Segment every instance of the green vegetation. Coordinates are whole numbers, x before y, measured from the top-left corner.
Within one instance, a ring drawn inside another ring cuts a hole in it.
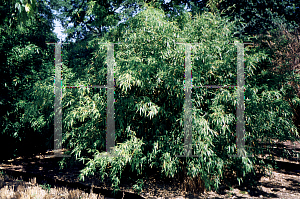
[[[46,190],[48,193],[49,193],[51,189],[51,185],[45,183],[42,185],[40,185],[42,189]]]
[[[280,40],[275,47],[266,44],[266,32],[273,37],[283,29],[280,23],[295,27],[296,22],[287,17],[281,20],[274,19],[265,22],[277,28],[270,32],[268,28],[264,29],[263,36],[256,31],[251,32],[252,37],[246,37],[247,27],[240,32],[241,16],[245,20],[254,14],[236,16],[233,20],[227,12],[220,12],[226,8],[230,11],[232,5],[225,2],[209,1],[200,10],[185,11],[177,0],[168,10],[161,0],[146,4],[141,1],[127,1],[105,3],[90,1],[53,1],[52,7],[64,12],[58,16],[62,21],[69,20],[75,24],[67,28],[68,40],[75,38],[74,42],[62,49],[63,56],[62,73],[64,85],[105,85],[107,70],[107,46],[98,43],[123,43],[114,45],[114,56],[116,144],[115,151],[118,157],[99,157],[106,154],[106,91],[102,89],[74,88],[64,88],[62,101],[63,113],[63,145],[70,150],[71,158],[63,158],[60,163],[60,167],[67,167],[72,162],[82,162],[85,166],[80,175],[82,181],[87,176],[97,174],[103,180],[106,175],[112,180],[112,186],[116,191],[125,173],[130,174],[135,180],[134,190],[140,192],[144,182],[151,173],[150,168],[158,169],[163,177],[174,178],[181,175],[185,178],[200,179],[202,188],[215,190],[230,172],[240,184],[254,181],[256,174],[255,166],[262,170],[268,166],[258,158],[259,154],[269,153],[260,142],[270,142],[274,139],[293,141],[297,139],[298,131],[292,119],[295,113],[292,107],[298,107],[300,102],[290,81],[297,83],[299,77],[288,70],[282,69],[290,67],[289,58],[278,61],[273,52],[279,52],[291,43],[291,39]],[[0,27],[2,39],[0,49],[5,58],[1,60],[1,101],[1,125],[2,135],[1,142],[11,142],[9,150],[18,156],[24,151],[31,153],[53,147],[53,111],[54,97],[53,92],[54,46],[46,46],[46,42],[56,42],[57,39],[51,31],[53,16],[47,1],[37,1],[38,12],[34,14],[37,19],[27,19],[24,24],[8,28],[13,22],[9,21],[12,11],[3,0],[1,8],[6,14]],[[236,90],[232,88],[223,88],[215,89],[203,88],[193,89],[192,94],[193,114],[193,153],[199,157],[180,158],[175,155],[183,155],[184,123],[184,63],[185,47],[175,43],[201,43],[192,47],[192,62],[193,85],[236,85],[237,51],[233,41],[254,43],[254,47],[245,46],[245,141],[247,153],[254,156],[239,158],[229,157],[236,153]],[[114,9],[122,7],[124,12],[116,13]],[[255,18],[253,22],[247,21],[248,26],[259,22]],[[246,8],[257,7],[249,3]],[[141,11],[133,16],[134,11],[138,10],[135,6]]]
[[[54,99],[52,93],[50,83],[53,79],[53,50],[46,45],[46,42],[53,42],[57,41],[55,34],[51,31],[53,16],[49,6],[40,1],[38,5],[38,12],[34,13],[33,17],[26,20],[20,25],[21,19],[12,17],[17,14],[11,1],[1,1],[1,24],[0,28],[1,42],[0,50],[2,55],[0,72],[1,78],[0,82],[1,86],[0,104],[1,114],[0,118],[1,132],[0,146],[1,150],[7,152],[1,154],[1,159],[5,159],[12,158],[13,156],[36,153],[42,150],[46,150],[50,147],[53,141],[47,141],[53,133],[53,122],[51,120],[51,114],[53,115],[52,103]],[[44,89],[44,96],[36,96],[37,87],[40,91]],[[43,99],[47,99],[48,103],[41,103]]]

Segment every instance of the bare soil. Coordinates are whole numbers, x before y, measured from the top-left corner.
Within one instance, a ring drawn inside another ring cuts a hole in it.
[[[146,181],[144,181],[144,186],[143,191],[139,194],[140,198],[213,198],[300,198],[300,165],[298,159],[294,158],[287,159],[277,155],[284,149],[290,151],[294,150],[300,152],[300,142],[294,144],[289,141],[286,142],[278,142],[274,149],[274,156],[278,164],[278,168],[270,170],[267,174],[259,176],[258,182],[256,186],[251,185],[242,187],[234,184],[230,187],[221,184],[219,191],[215,191],[200,193],[194,193],[183,191],[181,185],[182,183],[174,179],[161,179],[159,173],[153,169],[153,175]],[[20,157],[16,159],[3,162],[0,169],[11,175],[15,172],[24,179],[27,173],[29,177],[37,176],[45,181],[38,182],[41,184],[49,183],[51,178],[59,186],[80,189],[82,192],[95,193],[104,198],[131,198],[138,196],[131,188],[132,184],[129,181],[121,183],[120,188],[123,194],[113,197],[103,190],[111,190],[109,179],[102,182],[99,181],[97,176],[87,178],[85,182],[79,182],[78,175],[80,170],[80,166],[71,169],[59,170],[57,163],[58,158],[45,158],[45,155],[52,153],[49,152],[30,157]],[[10,184],[5,182],[0,183],[0,188]],[[13,184],[13,180],[9,182]]]

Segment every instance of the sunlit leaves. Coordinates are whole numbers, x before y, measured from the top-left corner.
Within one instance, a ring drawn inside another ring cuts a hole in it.
[[[80,65],[84,65],[85,71],[89,73],[86,77],[80,73],[76,74],[80,79],[76,83],[85,81],[89,84],[91,80],[104,81],[107,73],[107,47],[102,43],[120,42],[124,43],[114,45],[114,56],[115,60],[114,71],[115,85],[116,145],[115,150],[119,157],[92,157],[96,154],[105,155],[105,118],[106,102],[105,93],[100,91],[98,95],[81,89],[73,96],[76,100],[67,102],[66,122],[70,132],[69,141],[75,154],[87,152],[86,159],[90,160],[82,174],[86,176],[91,175],[98,169],[101,176],[107,175],[111,178],[114,188],[117,189],[123,172],[127,165],[138,177],[146,167],[156,167],[166,176],[172,176],[182,171],[182,167],[175,155],[183,155],[184,145],[184,112],[183,108],[185,96],[183,83],[184,79],[185,47],[175,42],[201,43],[192,47],[192,60],[193,86],[218,85],[237,86],[237,53],[236,46],[228,43],[233,41],[233,24],[217,16],[205,12],[201,15],[187,21],[184,28],[180,29],[177,24],[169,21],[162,11],[151,8],[139,13],[135,16],[113,28],[101,38],[93,39],[87,42],[88,48],[95,47],[91,54],[93,57],[88,61],[86,57],[74,60],[74,70]],[[183,160],[184,164],[190,177],[200,176],[204,181],[207,188],[218,187],[226,169],[239,173],[244,177],[252,171],[254,160],[250,158],[245,161],[228,157],[237,152],[236,141],[236,119],[237,89],[232,88],[194,88],[192,94],[193,110],[191,115],[193,126],[193,146],[194,152],[199,158]],[[279,104],[282,98],[281,92],[269,92],[267,83],[262,88],[255,75],[261,62],[269,58],[264,51],[245,49],[245,93],[246,143],[256,143],[255,139],[263,134],[263,131],[270,131],[278,121],[282,125],[289,123],[276,113],[280,108],[284,110],[283,114],[288,117],[286,103],[281,108]],[[71,91],[66,96],[71,98]],[[69,128],[71,120],[73,127]]]
[[[20,26],[23,27],[23,26],[26,22],[28,20],[32,19],[37,12],[38,2],[35,0],[12,0],[11,2],[14,7],[14,15],[17,16],[17,21]]]
[[[156,115],[157,115],[158,112],[160,108],[156,105],[150,101],[149,103],[149,98],[145,97],[146,101],[143,101],[143,100],[136,104],[135,106],[140,115],[143,116],[143,115],[149,117],[150,119],[150,120]]]

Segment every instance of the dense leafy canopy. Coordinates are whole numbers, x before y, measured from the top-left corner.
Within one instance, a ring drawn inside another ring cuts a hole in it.
[[[1,132],[4,136],[1,140],[1,148],[8,153],[3,153],[1,158],[7,158],[14,154],[22,154],[22,152],[31,152],[37,146],[46,148],[52,145],[45,146],[46,140],[42,139],[45,135],[47,131],[52,131],[47,134],[53,134],[52,121],[46,125],[47,121],[51,121],[46,117],[53,112],[51,97],[51,81],[47,83],[45,80],[53,77],[52,73],[53,63],[53,57],[48,56],[54,52],[45,43],[58,41],[55,35],[52,31],[53,24],[52,23],[53,16],[48,6],[42,3],[39,4],[38,13],[34,13],[34,17],[26,20],[21,24],[19,20],[15,20],[14,15],[15,11],[12,7],[12,2],[6,1],[1,1],[1,16],[2,22],[0,27],[1,41],[0,51],[3,56],[1,56],[1,66],[0,70],[1,78],[1,94],[0,98],[1,114]],[[42,89],[41,84],[45,85],[44,89],[50,89],[43,94],[48,94],[45,99],[49,99],[48,109],[43,104],[39,103],[44,99],[34,95],[35,90]],[[36,140],[44,140],[42,144]],[[37,126],[40,131],[35,131]]]
[[[88,49],[99,46],[92,59],[84,64],[84,73],[72,80],[81,85],[105,84],[106,64],[106,46],[98,43],[119,42],[124,43],[115,45],[115,81],[116,151],[120,156],[116,158],[109,158],[97,157],[105,152],[105,110],[106,97],[103,91],[92,92],[86,89],[81,89],[77,92],[66,90],[66,96],[72,93],[74,97],[65,99],[66,108],[65,125],[68,129],[64,141],[72,150],[72,154],[87,165],[82,171],[81,177],[97,174],[103,177],[107,175],[112,178],[113,187],[117,188],[123,173],[128,166],[136,176],[147,177],[146,168],[155,167],[160,170],[163,176],[174,177],[185,169],[190,177],[200,176],[204,183],[206,188],[217,187],[224,175],[224,170],[235,171],[239,180],[246,179],[254,170],[254,165],[260,163],[256,155],[252,158],[230,158],[228,154],[234,154],[236,148],[235,141],[235,117],[236,93],[234,89],[193,89],[193,141],[194,153],[201,157],[181,159],[174,156],[183,154],[183,117],[184,91],[183,87],[184,73],[184,48],[175,42],[202,43],[197,47],[193,48],[193,85],[235,85],[236,79],[236,48],[228,42],[234,42],[233,34],[234,24],[209,13],[204,13],[192,19],[189,14],[185,13],[188,22],[181,30],[176,22],[169,21],[162,11],[152,8],[146,8],[142,12],[108,32],[104,37],[81,43],[82,48]],[[258,147],[258,139],[285,138],[293,139],[297,132],[290,119],[292,114],[289,104],[283,100],[287,87],[278,80],[283,77],[270,74],[264,69],[271,67],[270,59],[266,53],[256,48],[246,48],[245,74],[246,84],[245,102],[246,106],[246,144],[250,153],[257,154],[262,153],[262,148]],[[265,81],[265,75],[271,76],[270,81]]]
[[[222,16],[230,16],[234,20],[239,22],[236,31],[243,35],[264,34],[273,29],[276,29],[278,23],[286,24],[291,31],[294,27],[299,25],[299,18],[300,2],[297,0],[290,0],[286,1],[276,0],[236,0],[232,1],[220,0],[216,0],[214,5],[216,5]]]
[[[216,14],[221,14],[222,16],[229,17],[233,21],[237,22],[234,32],[235,36],[246,36],[262,33],[264,34],[268,31],[277,28],[277,23],[282,23],[288,25],[289,31],[299,24],[299,13],[300,6],[299,1],[295,0],[284,1],[276,0],[268,1],[246,0],[242,1],[210,0],[179,0],[170,1],[160,0],[152,1],[134,0],[117,1],[113,0],[107,1],[95,1],[97,0],[81,1],[75,0],[59,1],[55,0],[50,3],[53,7],[61,10],[62,12],[59,17],[66,28],[70,23],[74,26],[68,30],[74,34],[77,33],[79,37],[84,37],[83,31],[91,31],[95,34],[103,36],[101,33],[106,32],[109,28],[117,25],[120,21],[128,19],[141,10],[144,2],[158,9],[162,9],[169,18],[180,22],[179,26],[185,23],[183,12],[187,9],[194,16],[205,11],[210,11]]]
[[[147,5],[142,1],[85,1],[69,0],[65,1],[51,1],[50,5],[63,13],[58,16],[67,30],[69,37],[77,40],[62,48],[62,69],[63,85],[105,85],[107,70],[107,46],[99,43],[121,43],[114,46],[114,56],[116,143],[115,151],[119,157],[99,157],[106,151],[106,89],[76,88],[63,88],[62,104],[63,110],[63,141],[65,148],[69,148],[73,157],[60,160],[61,167],[69,166],[69,162],[84,162],[84,167],[80,175],[81,179],[89,175],[108,176],[112,181],[112,187],[116,190],[126,172],[135,176],[135,190],[140,191],[142,181],[151,175],[150,167],[157,169],[163,177],[174,178],[183,174],[193,179],[200,178],[206,189],[217,188],[222,180],[227,178],[228,173],[234,173],[239,183],[253,179],[256,164],[262,169],[266,166],[257,156],[266,152],[260,144],[261,140],[269,142],[273,139],[286,140],[295,140],[299,133],[292,121],[293,111],[291,107],[299,105],[299,100],[289,82],[295,77],[290,71],[272,70],[283,65],[283,61],[277,61],[273,54],[288,44],[289,40],[281,40],[275,50],[264,44],[265,38],[235,37],[241,21],[246,20],[247,25],[243,31],[252,31],[259,21],[251,17],[255,12],[235,12],[234,21],[229,16],[230,9],[260,8],[256,3],[232,4],[227,1],[174,1],[167,3],[160,1],[149,1]],[[1,53],[6,56],[1,61],[1,108],[1,131],[5,139],[10,138],[13,143],[29,145],[28,141],[43,138],[39,143],[49,143],[44,146],[52,149],[54,112],[53,113],[54,48],[45,42],[56,42],[58,38],[51,32],[53,16],[47,1],[37,1],[38,13],[33,14],[36,20],[27,19],[21,27],[16,20],[15,26],[11,26],[10,16],[14,13],[9,4],[2,1],[1,8]],[[175,155],[183,155],[184,121],[184,95],[185,47],[175,43],[199,43],[192,48],[192,63],[193,85],[236,85],[237,77],[237,50],[234,41],[255,42],[255,47],[245,46],[245,114],[246,130],[245,135],[246,151],[254,157],[237,158],[228,156],[236,153],[236,119],[237,91],[233,88],[197,88],[192,89],[193,152],[198,158],[180,158]],[[276,19],[263,22],[278,28]],[[192,12],[184,11],[185,2]],[[286,20],[293,21],[285,14]],[[275,34],[279,29],[275,29],[271,34]],[[17,148],[16,152],[21,151],[22,147]],[[39,146],[31,143],[33,147]]]

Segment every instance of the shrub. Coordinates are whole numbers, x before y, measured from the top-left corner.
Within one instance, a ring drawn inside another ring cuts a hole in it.
[[[184,173],[184,181],[191,190],[198,186],[198,191],[217,189],[226,172],[235,173],[238,182],[242,183],[245,178],[255,176],[255,164],[263,166],[264,162],[258,160],[258,154],[263,152],[258,140],[278,138],[282,140],[288,138],[293,139],[291,132],[298,133],[291,121],[292,112],[287,102],[283,100],[287,88],[279,86],[278,78],[284,82],[286,77],[280,76],[273,76],[266,68],[273,67],[267,52],[257,48],[245,48],[245,140],[247,154],[253,154],[253,157],[234,158],[229,156],[236,153],[235,126],[236,128],[235,111],[237,94],[233,88],[207,89],[193,89],[192,103],[193,133],[193,143],[194,155],[200,156],[196,158],[180,158],[175,155],[183,155],[184,121],[184,57],[185,47],[175,42],[202,43],[194,48],[192,56],[193,85],[236,85],[237,50],[235,46],[228,42],[234,42],[233,33],[234,24],[225,19],[207,12],[192,19],[189,14],[185,13],[186,17],[190,17],[189,22],[181,30],[176,22],[169,21],[162,11],[150,8],[144,10],[126,22],[114,28],[101,39],[92,39],[81,42],[89,48],[98,48],[82,73],[72,73],[64,80],[84,84],[87,76],[89,85],[99,82],[105,82],[106,66],[106,46],[97,43],[115,42],[126,42],[121,45],[115,45],[115,54],[116,64],[114,69],[115,87],[116,144],[115,149],[116,157],[105,157],[105,132],[106,97],[103,91],[96,92],[87,89],[71,90],[64,90],[64,125],[66,129],[63,140],[71,150],[71,154],[75,155],[75,159],[83,162],[85,166],[80,175],[83,181],[85,176],[98,174],[103,181],[106,175],[112,180],[112,187],[117,191],[123,172],[131,172],[137,176],[135,190],[140,191],[141,179],[145,179],[147,168],[155,167],[160,170],[163,176],[173,178],[179,174]],[[80,58],[75,58],[74,62],[78,61],[80,66]],[[128,167],[130,171],[124,169]]]

